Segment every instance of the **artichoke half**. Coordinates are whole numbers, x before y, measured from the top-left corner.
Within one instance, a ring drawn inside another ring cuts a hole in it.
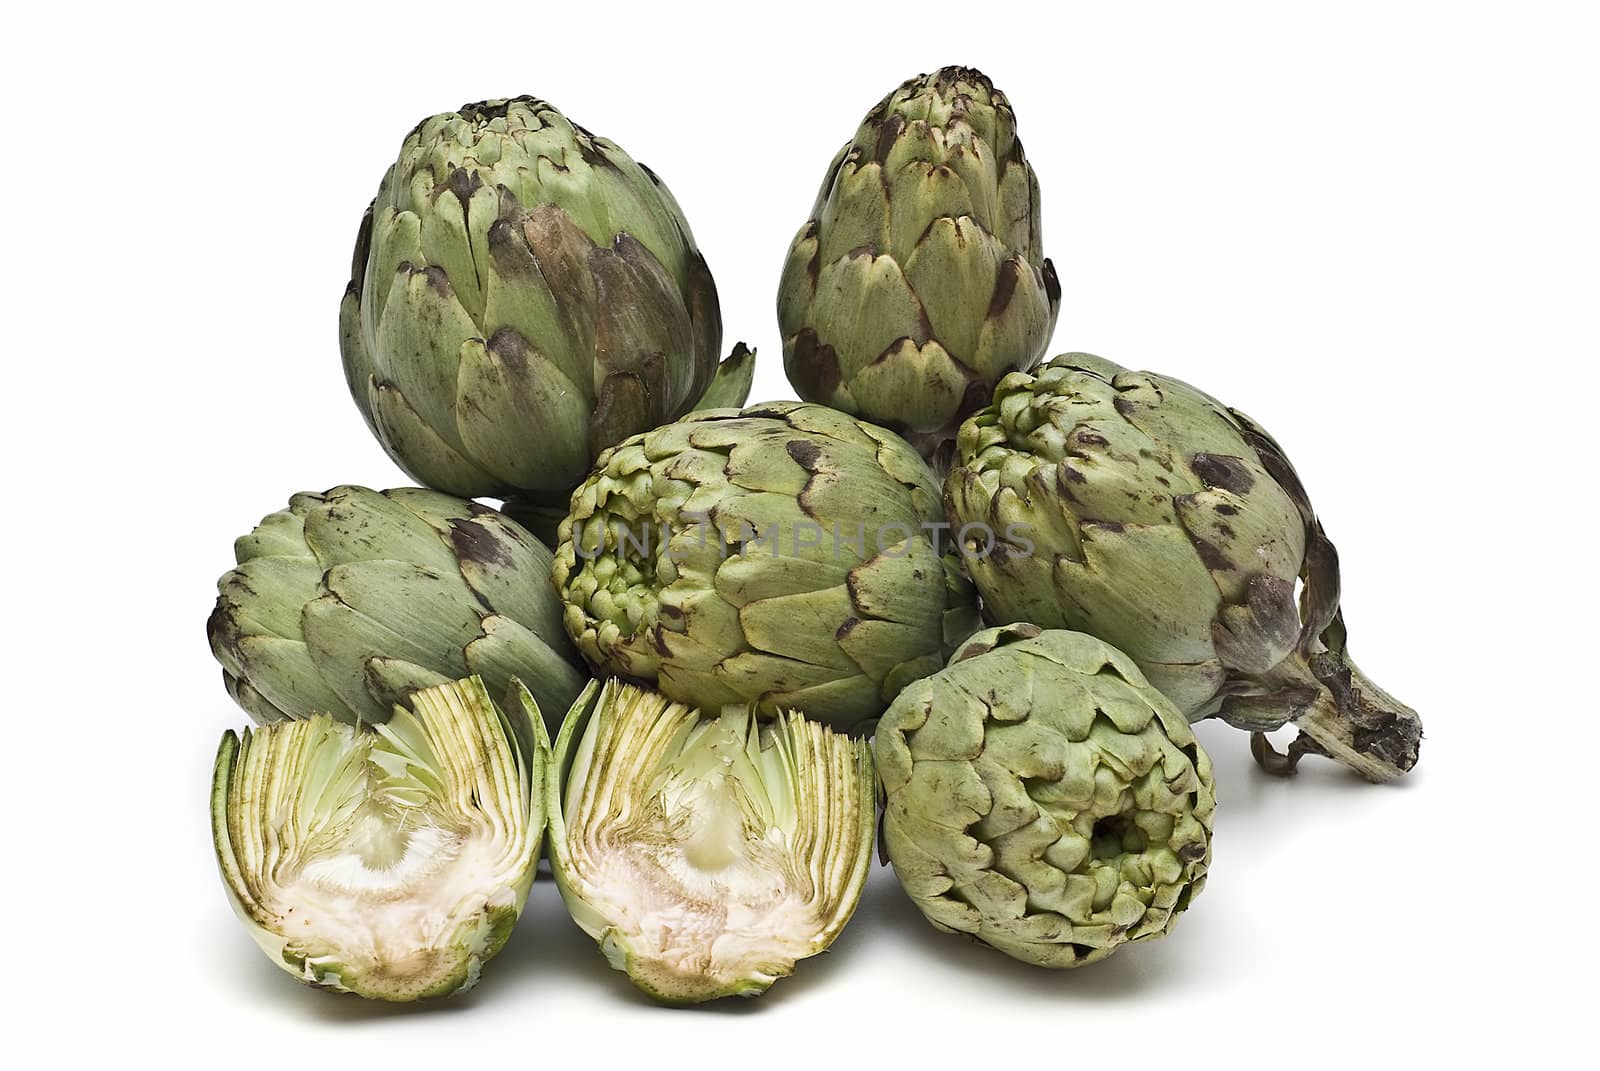
[[[564,633],[559,603],[547,585],[551,553],[521,526],[495,510],[436,492],[406,487],[382,492],[343,485],[322,494],[296,494],[287,509],[270,515],[235,544],[238,566],[219,580],[219,597],[208,623],[209,638],[231,696],[260,723],[321,713],[347,723],[382,722],[412,691],[477,673],[495,694],[505,694],[513,677],[523,680],[543,709],[556,713],[569,707],[587,678]]]
[[[950,67],[906,81],[876,106],[830,165],[811,215],[791,246],[780,283],[778,311],[788,377],[802,398],[836,407],[894,429],[930,458],[943,456],[963,417],[987,403],[997,380],[1009,371],[1032,368],[1044,357],[1062,296],[1054,270],[1042,253],[1038,182],[1016,136],[1014,115],[1006,97],[975,69]]]
[[[561,506],[603,448],[687,412],[711,389],[709,404],[743,404],[754,367],[742,345],[724,366],[724,381],[713,387],[722,335],[716,288],[678,204],[657,177],[607,139],[592,135],[543,101],[523,97],[472,104],[425,120],[408,134],[362,223],[340,318],[341,349],[349,387],[368,424],[400,467],[423,484],[461,496],[510,498],[532,513]]]
[[[730,996],[755,996],[792,971],[797,961],[825,950],[848,921],[859,900],[870,864],[876,786],[868,746],[788,712],[760,723],[749,706],[732,706],[710,715],[615,680],[589,686],[562,725],[547,790],[553,872],[572,916],[599,944],[611,964],[657,1000],[682,1004]]]
[[[211,806],[214,847],[230,901],[270,960],[309,985],[390,1001],[407,1001],[459,992],[477,983],[482,966],[503,947],[523,907],[535,872],[544,824],[543,778],[547,756],[537,707],[525,689],[518,689],[509,716],[496,708],[478,677],[420,691],[385,724],[359,729],[322,716],[225,734],[215,761]]]
[[[1046,967],[1074,967],[1104,959],[1125,943],[1164,936],[1204,886],[1216,802],[1210,762],[1179,711],[1147,682],[1128,657],[1089,635],[1016,625],[977,633],[944,671],[908,686],[878,723],[873,749],[886,795],[883,842],[903,887],[934,927],[975,938],[1019,960]]]
[[[562,522],[552,575],[565,605],[565,626],[583,654],[599,671],[659,687],[669,698],[703,709],[753,702],[764,715],[789,708],[844,730],[876,717],[905,683],[935,671],[978,623],[972,593],[950,541],[942,539],[938,484],[922,459],[897,435],[818,405],[777,403],[742,410],[705,411],[627,441],[602,456],[595,472],[572,496],[570,515]]]
[[[1279,445],[1252,420],[1178,380],[1129,370],[1088,354],[1068,354],[1052,360],[1035,375],[1015,373],[1002,380],[992,404],[963,424],[946,491],[951,524],[963,526],[964,557],[990,619],[1088,631],[1123,650],[1192,720],[1213,715],[1254,733],[1257,760],[1272,772],[1291,772],[1303,753],[1327,754],[1374,781],[1392,780],[1417,762],[1422,723],[1414,712],[1369,681],[1347,657],[1336,551],[1315,515],[1305,489]],[[1275,753],[1263,734],[1293,720],[1301,732],[1285,757]]]

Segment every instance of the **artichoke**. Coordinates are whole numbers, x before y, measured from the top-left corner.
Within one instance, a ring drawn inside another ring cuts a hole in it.
[[[560,605],[547,585],[551,553],[515,522],[492,509],[432,491],[404,488],[380,492],[346,485],[321,494],[300,493],[235,544],[238,566],[219,580],[219,597],[208,624],[210,642],[231,696],[260,723],[321,713],[345,723],[381,722],[413,690],[473,674],[481,675],[496,694],[503,694],[514,675],[526,683],[542,707],[559,717],[580,691],[586,676],[562,629]]]
[[[875,782],[868,745],[786,712],[759,724],[750,706],[731,706],[706,715],[657,694],[613,681],[588,687],[561,727],[547,789],[552,869],[573,919],[599,943],[610,963],[651,996],[674,1005],[762,993],[798,961],[828,948],[859,902],[869,868],[875,813]]]
[[[1278,444],[1251,419],[1177,380],[1123,368],[1087,354],[1068,354],[1052,360],[1035,375],[1014,372],[1000,383],[993,404],[963,424],[945,494],[952,524],[961,525],[964,556],[990,619],[1086,631],[1125,651],[1191,720],[1214,715],[1254,733],[1254,751],[1265,769],[1287,774],[1304,753],[1327,754],[1377,782],[1410,770],[1417,760],[1422,724],[1415,713],[1369,681],[1348,658],[1340,604],[1338,559],[1295,472]],[[1263,734],[1292,720],[1301,730],[1285,757],[1274,752]]]
[[[792,243],[779,287],[778,311],[788,377],[801,397],[856,414],[900,432],[928,457],[942,456],[963,417],[987,403],[997,380],[1009,371],[1033,368],[1045,355],[1058,311],[1061,291],[1052,264],[1042,256],[1038,182],[1017,138],[1011,105],[982,73],[968,68],[951,67],[906,81],[872,110],[829,167],[811,216]]]
[[[534,513],[564,502],[602,449],[689,411],[709,388],[708,404],[743,404],[754,362],[739,346],[713,389],[722,330],[715,285],[676,201],[656,176],[607,139],[593,136],[544,101],[522,97],[474,104],[422,121],[407,137],[359,228],[351,281],[340,309],[341,350],[349,386],[370,427],[394,460],[420,483],[464,497],[510,497]]]
[[[898,436],[819,405],[778,403],[744,409],[703,412],[629,440],[602,455],[595,473],[573,493],[570,514],[562,523],[552,576],[564,602],[566,629],[597,669],[656,686],[670,698],[703,709],[754,702],[764,715],[790,708],[844,730],[876,716],[905,684],[934,671],[977,624],[974,600],[953,546],[943,539],[938,487],[926,463]]]
[[[458,992],[475,984],[483,965],[503,946],[525,903],[535,871],[545,822],[543,780],[547,756],[537,709],[527,691],[519,689],[509,718],[495,708],[478,677],[420,691],[385,724],[359,729],[322,716],[223,735],[215,764],[211,803],[214,848],[231,903],[269,959],[307,984],[383,1000],[406,1001]]]
[[[1215,799],[1211,765],[1180,712],[1144,679],[1130,658],[1088,635],[1016,625],[980,632],[940,673],[907,687],[878,723],[873,749],[886,795],[882,832],[887,853],[906,892],[936,929],[968,935],[1022,961],[1046,967],[1073,967],[1104,959],[1125,943],[1164,936],[1202,888],[1209,861]]]

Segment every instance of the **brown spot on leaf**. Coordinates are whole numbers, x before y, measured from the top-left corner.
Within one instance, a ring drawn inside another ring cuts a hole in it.
[[[1205,484],[1208,488],[1225,490],[1238,495],[1246,494],[1253,488],[1255,477],[1241,459],[1233,456],[1204,453],[1196,453],[1191,460],[1190,468]]]
[[[996,319],[1004,314],[1014,295],[1023,269],[1020,258],[1014,257],[1004,263],[997,275],[987,312],[988,319]]]
[[[1205,540],[1196,538],[1192,540],[1198,555],[1207,569],[1213,571],[1233,571],[1236,567],[1233,561],[1218,548]]]
[[[428,284],[432,289],[442,297],[451,297],[454,292],[446,273],[441,267],[430,265],[422,270]]]
[[[785,445],[786,451],[795,462],[808,472],[815,472],[815,466],[821,454],[821,449],[815,442],[803,439],[791,439]]]
[[[1046,259],[1043,264],[1042,274],[1047,298],[1052,310],[1059,304],[1062,294],[1060,283],[1055,268],[1050,260]],[[1020,143],[1018,149],[1020,153]]]
[[[806,400],[826,402],[832,400],[842,381],[842,374],[836,352],[831,345],[820,344],[814,329],[804,327],[796,336],[791,346],[789,359],[786,363],[786,369],[798,393]]]
[[[457,557],[465,562],[473,562],[492,567],[511,568],[514,564],[501,539],[484,524],[476,520],[452,520],[450,525],[452,546]]]

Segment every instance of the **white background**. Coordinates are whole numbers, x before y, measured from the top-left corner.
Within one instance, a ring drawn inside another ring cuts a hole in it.
[[[13,1053],[215,1067],[744,1066],[1162,1067],[1393,1064],[1453,1056],[1541,1065],[1587,1034],[1595,988],[1594,406],[1600,254],[1596,23],[1583,7],[1540,4],[1109,5],[799,3],[711,9],[437,2],[426,5],[29,6],[8,14],[5,87],[5,573],[4,988]],[[207,846],[206,785],[217,735],[245,720],[224,695],[202,628],[233,539],[296,490],[404,481],[366,431],[340,379],[335,320],[359,217],[406,131],[422,116],[492,95],[539,94],[656,169],[682,202],[720,285],[727,335],[760,347],[756,398],[787,396],[773,306],[779,268],[831,156],[870,106],[906,76],[957,61],[983,68],[1010,96],[1043,187],[1044,234],[1065,292],[1055,343],[1193,381],[1267,423],[1291,453],[1343,555],[1352,651],[1366,670],[1425,716],[1422,764],[1402,785],[1372,788],[1310,759],[1295,783],[1271,782],[1250,769],[1245,735],[1206,724],[1221,797],[1211,883],[1173,935],[1079,972],[1051,975],[930,930],[881,870],[843,938],[762,1000],[687,1012],[650,1007],[611,973],[542,881],[510,946],[474,994],[434,1008],[394,1011],[299,988],[261,956],[228,910]]]

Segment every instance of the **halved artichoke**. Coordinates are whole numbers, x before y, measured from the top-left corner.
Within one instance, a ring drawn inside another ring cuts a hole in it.
[[[875,781],[868,745],[786,711],[771,721],[757,721],[751,707],[734,705],[706,715],[655,693],[614,681],[590,685],[570,711],[558,738],[547,789],[552,869],[573,919],[598,942],[611,964],[653,998],[681,1005],[734,995],[757,996],[794,969],[796,961],[827,949],[854,912],[868,873],[874,829]]]
[[[501,949],[524,905],[534,875],[544,826],[543,783],[549,747],[536,704],[518,682],[509,716],[496,708],[478,677],[421,690],[385,724],[353,727],[323,715],[224,734],[214,768],[211,811],[215,851],[232,905],[270,959],[307,984],[383,1000],[407,1001],[453,993],[476,984],[483,964]]]

